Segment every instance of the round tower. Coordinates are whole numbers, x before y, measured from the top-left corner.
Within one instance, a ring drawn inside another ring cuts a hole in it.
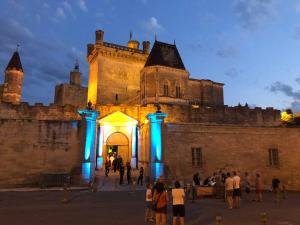
[[[74,67],[74,70],[70,72],[70,83],[71,85],[75,85],[80,86],[81,84],[81,73],[79,68],[79,64],[77,60]]]
[[[24,74],[20,58],[18,51],[15,51],[6,68],[5,72],[5,76],[3,90],[3,96],[2,101],[4,102],[8,102],[17,104],[21,101],[22,91],[23,80]]]

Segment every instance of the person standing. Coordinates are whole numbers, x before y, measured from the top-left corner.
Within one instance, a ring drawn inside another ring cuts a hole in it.
[[[272,185],[273,195],[276,202],[279,202],[280,190],[279,191],[280,180],[274,176],[272,180]]]
[[[184,189],[181,188],[180,185],[179,181],[176,181],[174,186],[176,187],[173,189],[172,189],[173,207],[173,225],[176,225],[177,223],[177,218],[179,218],[179,221],[180,225],[184,225],[185,209],[184,204],[184,200],[185,194]]]
[[[240,199],[241,195],[240,182],[241,179],[240,178],[237,174],[236,171],[233,171],[233,196],[234,204],[234,208],[240,208]]]
[[[233,178],[232,178],[230,173],[228,171],[227,176],[227,177],[225,181],[225,189],[226,199],[228,206],[229,209],[232,209],[233,207],[233,186],[234,188],[233,183],[234,183]]]
[[[125,170],[123,165],[122,162],[119,166],[120,180],[120,185],[124,184],[123,183],[124,171]]]
[[[114,159],[112,163],[114,172],[115,173],[117,169],[118,165],[118,160],[115,156]]]
[[[154,220],[152,210],[152,204],[153,198],[151,186],[152,185],[148,184],[146,186],[146,209],[145,218],[145,222],[149,222],[147,221],[153,222]]]
[[[167,205],[168,199],[166,189],[165,189],[162,176],[161,175],[158,181],[155,186],[153,199],[154,201],[154,206],[156,222],[156,225],[166,225],[167,221]]]
[[[262,202],[262,194],[263,186],[261,177],[259,173],[257,173],[256,176],[255,184],[256,192],[256,197],[255,201],[260,202]]]
[[[143,181],[144,171],[143,167],[141,167],[139,173],[139,175],[137,183],[138,185],[140,181],[142,186],[143,185]]]
[[[244,184],[246,196],[246,201],[248,201],[249,203],[250,199],[251,187],[250,177],[247,171],[246,173],[245,171]]]
[[[131,166],[129,162],[128,161],[126,166],[127,172],[127,179],[128,185],[131,184]]]
[[[106,159],[105,166],[105,176],[107,177],[109,173],[110,162],[109,159]]]

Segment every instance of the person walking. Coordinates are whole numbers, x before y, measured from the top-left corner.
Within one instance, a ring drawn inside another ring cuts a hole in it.
[[[246,196],[246,201],[248,201],[249,203],[250,199],[251,187],[250,177],[247,171],[246,173],[245,171],[244,184]]]
[[[122,162],[119,166],[120,180],[120,185],[124,184],[123,183],[124,171],[125,170],[123,165]]]
[[[230,173],[228,171],[227,176],[227,177],[225,181],[225,188],[226,200],[228,205],[228,209],[232,209],[233,207],[233,188],[234,183],[233,178],[232,178]]]
[[[180,185],[179,181],[176,181],[174,185],[175,187],[176,188],[172,189],[173,209],[173,225],[176,225],[177,223],[177,218],[179,218],[179,223],[180,225],[184,225],[185,210],[184,203],[185,194],[184,189],[181,188]]]
[[[127,172],[126,176],[127,174],[127,179],[128,185],[131,184],[132,180],[131,182],[131,166],[129,162],[128,161],[126,166]]]
[[[234,203],[233,201],[234,205],[233,204],[234,208],[240,208],[241,189],[240,188],[240,180],[241,180],[239,176],[238,176],[236,171],[233,171],[233,197]]]
[[[280,198],[279,200],[280,196],[280,191],[279,187],[280,183],[280,180],[274,176],[272,180],[272,188],[274,199],[277,202],[279,202]]]
[[[257,173],[256,176],[255,184],[256,192],[256,196],[255,201],[260,202],[262,202],[262,194],[263,186],[261,177],[259,173]]]
[[[144,168],[142,167],[140,167],[138,180],[137,183],[138,185],[141,181],[141,185],[143,185],[143,180],[144,172]]]
[[[168,201],[167,192],[164,186],[163,179],[163,178],[161,175],[158,181],[155,186],[153,200],[154,198],[154,206],[156,222],[156,225],[166,225],[167,221],[167,203]]]
[[[114,172],[115,173],[117,169],[118,165],[118,159],[115,157],[112,163]]]
[[[152,193],[151,185],[148,183],[146,186],[146,207],[145,218],[145,222],[152,222],[154,221],[152,209],[153,194]]]

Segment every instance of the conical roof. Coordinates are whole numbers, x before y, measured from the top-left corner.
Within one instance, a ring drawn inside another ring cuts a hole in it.
[[[172,45],[170,44],[157,41],[156,40],[153,46],[146,62],[145,67],[158,65],[163,66],[186,70],[178,51],[176,45]]]
[[[15,51],[8,64],[6,68],[6,70],[13,69],[19,70],[23,72],[23,70],[20,58],[18,51]]]

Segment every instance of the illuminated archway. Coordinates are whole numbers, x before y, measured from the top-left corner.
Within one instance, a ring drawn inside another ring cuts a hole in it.
[[[100,168],[103,164],[103,159],[106,155],[107,145],[107,141],[109,141],[109,138],[115,135],[119,135],[119,139],[123,134],[127,138],[128,142],[128,156],[126,156],[127,160],[130,160],[131,166],[136,168],[137,158],[137,127],[138,121],[130,117],[123,113],[118,111],[107,116],[99,120],[100,129],[98,141],[97,160],[97,167]],[[123,154],[125,154],[124,151],[123,149]]]

